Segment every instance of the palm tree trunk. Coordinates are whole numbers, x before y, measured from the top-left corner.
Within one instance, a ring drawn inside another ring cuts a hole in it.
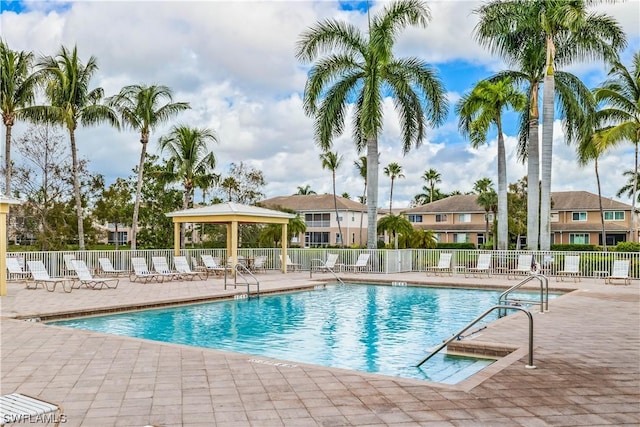
[[[332,174],[333,182],[333,189],[334,207],[336,214],[336,218],[338,226],[339,233],[340,239],[340,246],[343,246],[344,242],[344,240],[341,229],[340,219],[338,210],[337,205],[336,186],[336,183],[335,170]]]
[[[368,215],[367,244],[367,248],[371,250],[377,248],[377,237],[376,233],[377,215],[378,185],[378,181],[379,159],[377,137],[368,137],[367,142],[367,211]]]
[[[498,227],[497,234],[497,247],[504,250],[508,249],[508,215],[507,192],[506,161],[505,147],[500,114],[498,113],[497,122],[496,120],[498,135],[498,214],[497,223]]]
[[[530,90],[529,135],[527,151],[527,174],[528,178],[527,189],[527,247],[533,250],[537,250],[539,246],[539,211],[540,193],[539,182],[540,178],[539,137],[539,105],[538,96],[539,84],[533,83]]]
[[[550,226],[551,190],[551,182],[553,139],[554,105],[555,83],[553,65],[553,52],[554,48],[552,40],[548,37],[547,46],[547,66],[544,79],[543,96],[543,130],[541,154],[541,189],[540,212],[540,250],[549,250],[551,233]]]
[[[131,237],[131,251],[135,251],[137,246],[137,239],[138,221],[139,211],[141,200],[141,196],[143,176],[143,171],[147,148],[147,144],[144,142],[142,142],[142,146],[140,159],[138,169],[138,173],[136,191],[136,195],[134,205],[132,224]]]
[[[392,207],[393,191],[394,179],[392,176],[391,181],[390,194],[389,213],[391,216],[392,212]]]
[[[630,221],[630,238],[632,242],[638,242],[638,236],[636,232],[635,224],[637,216],[636,211],[636,205],[638,190],[639,181],[638,174],[638,147],[640,139],[640,130],[639,128],[637,138],[635,142],[635,159],[634,176],[634,180],[632,196],[632,207]]]
[[[118,223],[116,220],[115,225],[115,250],[117,251],[119,248],[119,242],[118,227]]]
[[[603,250],[605,251],[607,250],[606,243],[606,234],[604,216],[602,203],[601,186],[600,178],[599,177],[598,159],[596,156],[595,161],[595,171],[597,183],[598,191],[598,198],[599,204],[600,216],[602,231],[602,242]]]
[[[11,122],[5,121],[6,128],[5,139],[5,195],[10,198],[11,194],[11,176],[12,172],[11,163],[11,146],[12,130],[12,126]]]
[[[78,238],[79,250],[85,250],[84,233],[83,219],[82,202],[80,191],[80,186],[78,174],[78,168],[77,151],[75,137],[75,133],[73,129],[69,129],[72,159],[72,169],[74,193],[76,204],[78,232]]]
[[[363,219],[363,215],[361,211],[360,214],[360,218],[359,237],[359,247],[362,247],[362,231]],[[366,203],[367,192],[367,188],[366,181],[364,186],[363,193],[363,202]]]

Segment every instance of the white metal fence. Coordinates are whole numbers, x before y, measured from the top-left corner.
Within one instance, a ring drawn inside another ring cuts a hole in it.
[[[550,251],[501,251],[438,249],[406,249],[396,250],[382,249],[378,250],[329,248],[325,249],[308,249],[290,248],[287,252],[293,263],[301,265],[301,270],[308,270],[314,259],[326,260],[328,253],[339,254],[338,267],[353,265],[361,253],[369,253],[370,257],[366,271],[383,274],[405,272],[421,272],[437,264],[441,253],[452,253],[452,266],[454,274],[463,274],[465,268],[475,267],[479,253],[490,253],[492,261],[491,266],[493,274],[506,274],[509,269],[515,268],[520,255],[531,255],[547,275],[552,276],[564,269],[564,260],[567,255],[580,256],[579,270],[582,277],[600,277],[610,273],[614,260],[630,260],[630,277],[640,279],[640,252],[572,252]],[[73,274],[65,265],[65,256],[71,256],[85,261],[89,267],[97,270],[99,257],[109,258],[116,269],[131,270],[131,257],[144,257],[151,266],[151,256],[165,256],[172,265],[173,249],[157,249],[152,250],[91,251],[11,252],[6,255],[18,258],[24,267],[27,260],[39,260],[43,261],[51,276],[68,276]],[[240,256],[251,258],[266,256],[267,261],[265,266],[267,270],[279,270],[281,265],[279,248],[242,248],[237,251]],[[227,258],[226,249],[183,249],[181,253],[191,260],[193,266],[201,264],[200,254],[210,254],[223,260]]]

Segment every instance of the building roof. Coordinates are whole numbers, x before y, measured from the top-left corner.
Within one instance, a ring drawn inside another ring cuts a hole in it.
[[[472,194],[470,195],[455,195],[423,205],[408,209],[402,212],[406,214],[423,213],[484,213],[485,211],[477,202],[478,195]],[[552,192],[552,205],[551,212],[585,210],[583,211],[599,210],[599,199],[597,195],[586,191],[563,191],[559,192]],[[624,210],[630,210],[632,206],[603,196],[602,200],[603,210],[610,210],[615,209]]]
[[[469,195],[456,195],[452,196],[419,206],[405,210],[404,211],[405,214],[410,213],[471,213],[475,212],[480,213],[484,213],[485,209],[478,204],[477,201],[478,195],[474,194]]]
[[[326,211],[335,209],[333,194],[314,194],[312,195],[302,195],[280,196],[261,201],[259,205],[272,208],[285,208],[299,212],[310,211]],[[367,206],[358,202],[338,196],[336,196],[338,210],[345,210],[361,212],[367,212]]]
[[[552,204],[551,211],[560,211],[593,210],[599,210],[600,208],[598,195],[585,191],[563,191],[559,192],[551,192]],[[602,205],[604,210],[618,209],[625,210],[630,210],[631,206],[627,204],[610,199],[611,198],[602,197]]]
[[[196,222],[209,222],[201,219],[207,217],[214,222],[218,220],[226,222],[229,218],[233,218],[241,222],[248,219],[252,222],[256,222],[255,219],[265,219],[264,222],[269,223],[269,219],[278,219],[280,220],[294,218],[295,216],[289,213],[256,206],[228,202],[171,212],[165,215],[174,218],[174,222],[179,218],[188,219],[192,219]]]

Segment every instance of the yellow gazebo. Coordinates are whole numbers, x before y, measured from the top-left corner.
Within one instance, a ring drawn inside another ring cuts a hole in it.
[[[237,264],[238,254],[238,224],[249,223],[282,224],[282,249],[281,254],[282,260],[286,260],[287,254],[287,226],[289,222],[295,215],[279,211],[253,206],[229,202],[224,203],[172,212],[165,215],[172,218],[174,225],[174,255],[180,255],[180,223],[202,223],[225,224],[227,228],[227,254],[232,260],[233,265]],[[282,262],[282,272],[286,273],[286,262]]]

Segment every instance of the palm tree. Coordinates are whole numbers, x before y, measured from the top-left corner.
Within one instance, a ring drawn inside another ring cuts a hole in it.
[[[325,20],[302,34],[298,42],[296,55],[299,60],[306,62],[317,60],[311,70],[305,87],[304,106],[306,114],[315,117],[314,131],[317,143],[324,152],[331,148],[332,138],[342,134],[348,107],[354,102],[353,135],[358,152],[366,147],[367,153],[367,207],[368,215],[367,248],[376,249],[376,226],[378,195],[378,138],[382,129],[384,96],[393,97],[401,121],[403,152],[407,153],[413,145],[419,146],[424,138],[428,125],[437,125],[445,120],[448,107],[443,87],[434,70],[419,58],[395,58],[392,51],[394,42],[400,31],[410,25],[425,27],[430,19],[429,9],[420,0],[406,0],[391,3],[370,19],[368,34],[364,34],[353,25],[335,20]]]
[[[459,116],[459,129],[463,135],[469,137],[474,148],[486,143],[487,132],[490,126],[495,125],[497,129],[498,142],[497,146],[498,180],[498,218],[497,247],[504,250],[508,248],[508,223],[506,158],[504,142],[504,135],[502,129],[502,111],[505,107],[509,107],[516,111],[522,111],[526,104],[526,97],[515,88],[511,79],[506,78],[499,81],[492,82],[485,80],[479,82],[471,92],[463,96],[456,106],[456,112]]]
[[[640,193],[637,189],[637,177],[636,173],[637,169],[636,167],[636,171],[632,170],[628,170],[623,172],[623,176],[627,177],[627,183],[621,187],[617,193],[616,192],[616,197],[621,197],[625,196],[632,199],[636,198],[636,202],[640,202]]]
[[[363,193],[361,197],[361,203],[366,205],[367,183],[367,156],[360,156],[358,160],[354,161],[354,165],[358,171],[359,175],[363,178],[364,184],[363,189]],[[361,211],[360,214],[359,240],[359,245],[362,246],[362,236],[363,216]]]
[[[336,218],[338,226],[340,239],[340,244],[343,245],[343,235],[341,229],[340,218],[337,205],[336,180],[336,172],[341,164],[342,160],[342,156],[340,156],[336,153],[328,151],[321,154],[320,157],[323,170],[324,169],[329,169],[332,173],[333,194],[334,202],[334,206],[336,214]]]
[[[0,108],[3,122],[6,128],[5,133],[5,192],[6,196],[11,196],[11,177],[12,173],[11,152],[12,129],[17,118],[23,117],[24,109],[34,101],[36,80],[35,75],[31,73],[31,67],[34,57],[31,52],[21,52],[12,51],[4,41],[0,38]]]
[[[474,183],[474,190],[478,195],[477,199],[478,204],[484,208],[485,212],[485,235],[488,241],[489,237],[489,214],[499,203],[497,194],[494,189],[494,184],[490,178],[482,178]],[[507,249],[507,246],[506,246],[500,249]],[[507,229],[508,231],[508,224]],[[495,238],[494,243],[495,245]]]
[[[189,208],[194,188],[200,177],[211,176],[216,163],[215,155],[212,150],[211,143],[218,143],[218,137],[214,131],[206,128],[193,128],[183,125],[177,125],[172,128],[168,135],[160,138],[159,143],[161,151],[169,151],[169,158],[166,165],[164,178],[168,182],[181,182],[185,190],[183,202],[183,209]],[[181,227],[180,243],[182,248],[184,244],[185,223]]]
[[[388,166],[383,169],[384,174],[391,178],[390,195],[390,203],[389,214],[393,213],[392,212],[392,207],[393,191],[394,183],[395,179],[400,178],[405,178],[405,176],[402,172],[402,166],[395,162],[391,162]]]
[[[220,184],[220,187],[226,192],[227,196],[227,201],[232,202],[234,193],[237,193],[240,189],[240,182],[235,178],[231,176],[227,176],[229,177],[224,178]]]
[[[309,184],[304,185],[306,186],[298,186],[295,195],[311,195],[316,194],[316,192],[312,190]]]
[[[92,56],[84,65],[78,56],[76,45],[71,51],[63,46],[55,57],[44,57],[37,64],[37,78],[41,78],[45,83],[45,94],[50,104],[45,106],[34,106],[29,109],[28,115],[37,121],[47,121],[63,125],[67,128],[69,134],[71,147],[73,184],[78,224],[78,241],[80,251],[85,249],[82,198],[80,192],[80,183],[75,132],[79,124],[85,125],[94,125],[105,122],[119,128],[119,124],[116,112],[106,105],[99,104],[105,94],[102,88],[89,89],[90,80],[97,71],[98,67],[96,58]]]
[[[115,107],[120,113],[123,125],[140,132],[140,142],[142,146],[137,172],[138,173],[131,232],[131,250],[136,250],[138,221],[144,172],[144,164],[151,131],[163,124],[179,112],[190,108],[188,103],[182,102],[172,102],[172,91],[168,87],[160,85],[131,85],[125,87],[116,95],[108,99],[109,104]]]
[[[391,232],[393,237],[395,249],[398,249],[398,235],[403,234],[401,235],[409,236],[414,232],[413,227],[409,221],[403,215],[394,215],[390,214],[382,217],[377,224],[377,229],[378,233],[385,232]]]
[[[411,235],[411,241],[412,247],[419,248],[437,248],[437,239],[433,230],[415,229]]]
[[[632,212],[635,212],[639,184],[638,171],[638,147],[640,143],[640,52],[636,52],[633,56],[631,69],[627,69],[622,63],[615,61],[609,73],[609,79],[604,82],[602,86],[595,91],[596,102],[606,104],[599,112],[606,125],[599,131],[599,141],[605,148],[614,146],[627,141],[633,143],[635,150],[634,167],[632,177],[632,185],[628,190],[632,200]],[[632,241],[636,241],[635,228],[635,215],[631,214],[630,231]]]
[[[425,171],[422,177],[427,183],[429,186],[429,203],[433,202],[435,187],[436,184],[441,182],[441,174],[432,168],[426,171]]]
[[[520,128],[521,153],[526,153],[528,161],[528,180],[529,184],[527,213],[528,221],[527,241],[530,248],[537,248],[539,237],[541,249],[549,249],[550,239],[550,189],[554,110],[554,95],[558,97],[564,116],[566,141],[572,141],[576,132],[571,119],[579,114],[578,110],[589,96],[587,88],[573,75],[556,71],[554,65],[565,66],[578,60],[601,57],[614,58],[616,51],[625,45],[624,34],[616,22],[606,15],[586,13],[585,0],[558,1],[552,0],[529,1],[525,0],[494,0],[475,11],[481,16],[475,32],[479,42],[504,58],[508,63],[518,65],[520,70],[500,73],[494,78],[500,78],[505,74],[513,77],[515,82],[528,84],[529,106],[527,114],[523,115]],[[543,112],[542,185],[541,210],[538,212],[538,183],[540,160],[538,156],[538,128],[539,122],[538,89],[543,80]],[[537,218],[541,219],[541,232],[537,226]]]

